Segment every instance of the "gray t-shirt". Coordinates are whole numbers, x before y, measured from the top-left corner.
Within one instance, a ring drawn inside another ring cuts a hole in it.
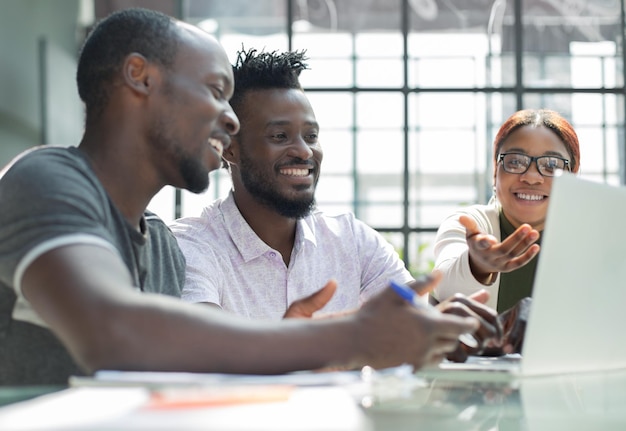
[[[111,201],[86,159],[77,148],[41,147],[27,152],[10,164],[0,179],[0,385],[45,384],[66,384],[70,374],[82,374],[67,351],[50,331],[21,294],[21,275],[31,262],[44,253],[59,246],[70,244],[93,244],[108,248],[119,254],[131,273],[136,287],[142,291],[180,297],[184,281],[185,260],[167,226],[154,214],[145,212],[141,233],[129,225]]]

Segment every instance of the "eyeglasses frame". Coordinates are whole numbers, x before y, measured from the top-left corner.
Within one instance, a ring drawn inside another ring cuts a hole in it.
[[[570,165],[570,161],[562,157],[553,155],[532,156],[522,153],[513,152],[509,153],[503,153],[499,154],[497,159],[498,163],[502,163],[503,170],[507,173],[517,175],[522,175],[526,173],[534,161],[536,166],[538,173],[542,176],[550,178],[555,176],[553,175],[544,175],[539,168],[538,159],[545,158],[555,158],[561,160],[565,163],[565,168],[567,171],[571,171]],[[524,171],[515,173],[507,171],[504,165],[503,160],[505,155],[517,155],[526,157],[530,158],[530,162]]]

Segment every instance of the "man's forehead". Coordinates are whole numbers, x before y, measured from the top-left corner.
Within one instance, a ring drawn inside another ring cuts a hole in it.
[[[218,43],[216,39],[210,34],[196,26],[185,22],[184,21],[174,20],[174,24],[179,30],[183,34],[188,33],[188,34],[203,38],[212,39],[216,43]]]
[[[191,54],[197,58],[201,58],[207,61],[211,66],[212,72],[217,72],[212,69],[219,68],[221,73],[228,81],[232,81],[232,68],[227,55],[223,47],[215,37],[201,29],[193,25],[179,21],[176,21],[179,36],[183,46],[181,50],[186,55]]]

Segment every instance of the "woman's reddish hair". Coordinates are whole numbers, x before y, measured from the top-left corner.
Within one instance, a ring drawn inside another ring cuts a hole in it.
[[[558,113],[552,110],[540,109],[524,109],[516,112],[507,119],[500,128],[495,138],[493,150],[494,166],[497,166],[497,159],[501,147],[505,140],[515,131],[521,127],[527,126],[534,127],[546,127],[558,136],[561,141],[565,144],[571,158],[570,163],[571,172],[578,172],[580,165],[580,151],[578,137],[574,129],[570,123]]]

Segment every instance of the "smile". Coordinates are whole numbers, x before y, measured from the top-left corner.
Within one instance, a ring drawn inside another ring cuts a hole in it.
[[[297,177],[304,177],[309,175],[310,171],[310,169],[294,168],[284,168],[279,170],[282,175]]]
[[[211,139],[210,137],[208,141],[212,148],[214,148],[217,153],[218,153],[219,157],[221,157],[223,152],[224,146],[222,142],[220,140],[212,138]]]
[[[539,201],[545,199],[546,197],[542,195],[534,195],[522,193],[517,193],[516,195],[518,199],[532,201]]]

